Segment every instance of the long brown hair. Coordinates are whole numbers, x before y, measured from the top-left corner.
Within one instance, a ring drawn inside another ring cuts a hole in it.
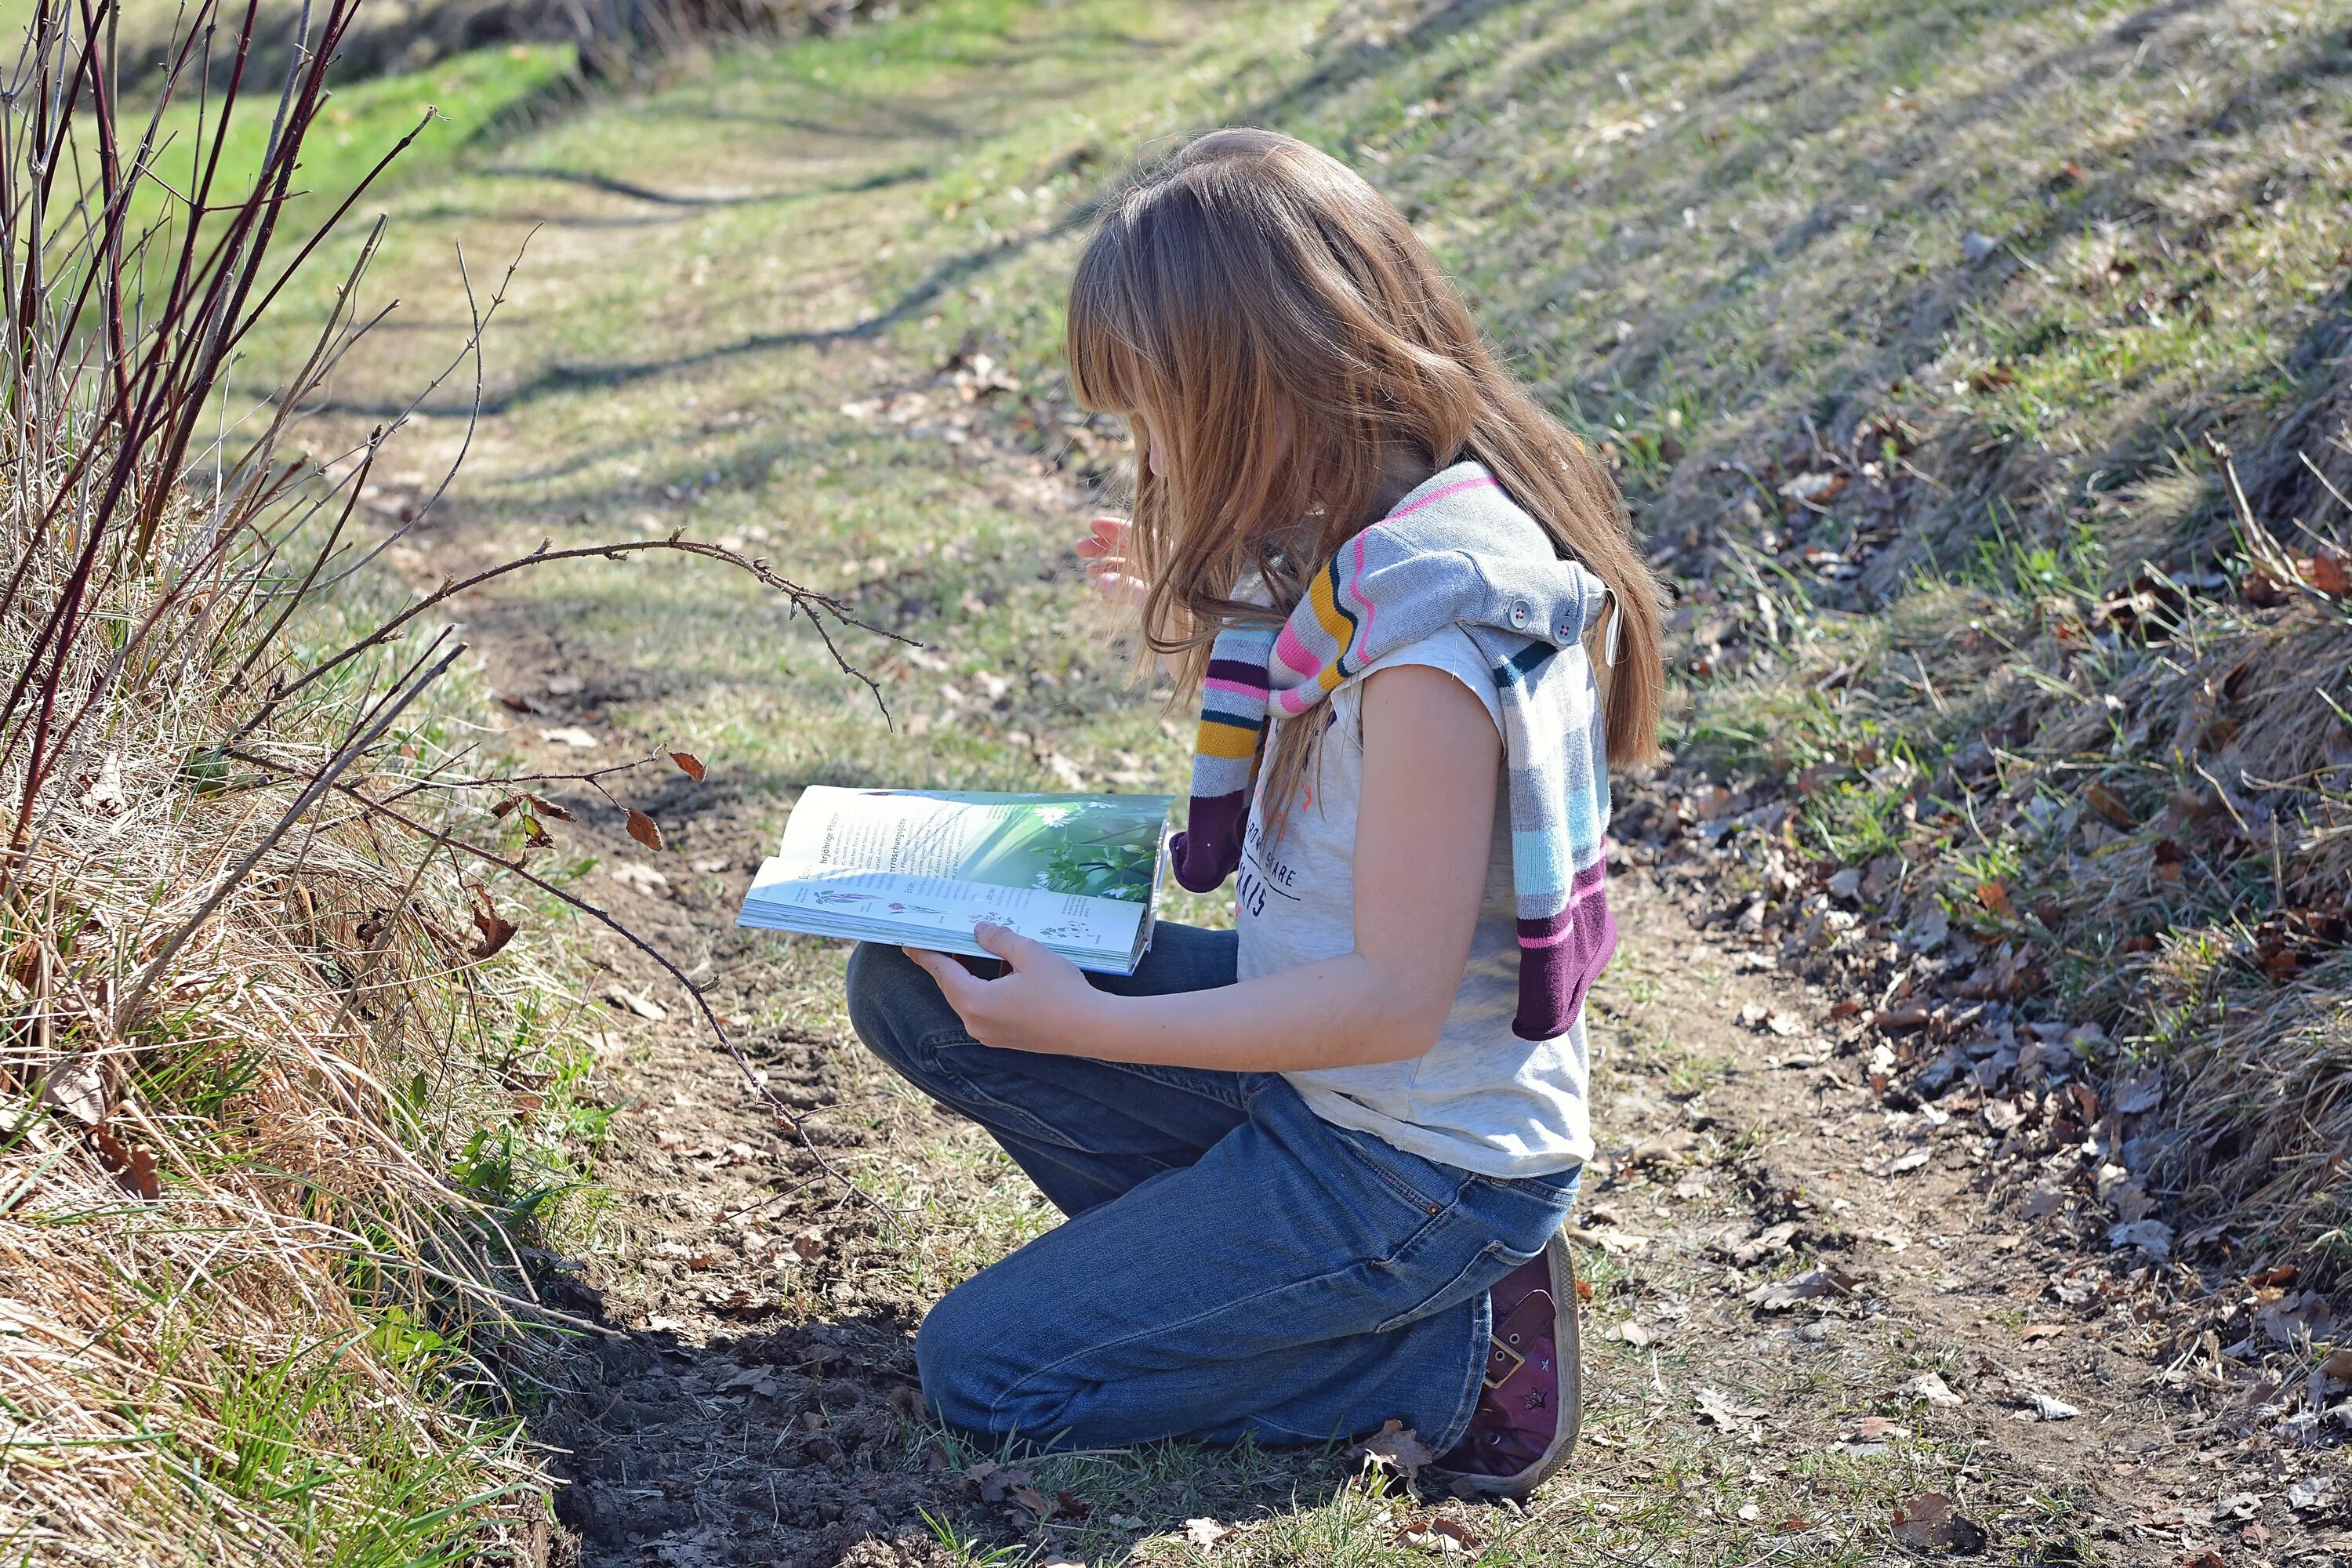
[[[1066,353],[1076,396],[1089,407],[1127,416],[1139,437],[1130,551],[1150,588],[1141,611],[1147,646],[1171,660],[1181,696],[1198,689],[1213,637],[1228,624],[1285,614],[1342,544],[1373,520],[1384,483],[1401,468],[1433,470],[1472,458],[1571,555],[1610,584],[1618,659],[1600,671],[1611,762],[1653,762],[1664,686],[1657,583],[1633,539],[1621,496],[1606,470],[1507,371],[1404,217],[1365,181],[1323,152],[1276,132],[1230,128],[1199,136],[1117,198],[1079,258],[1068,308]],[[1267,796],[1283,809],[1320,725],[1283,725]],[[1244,598],[1255,579],[1273,599],[1272,610]],[[1139,458],[1148,442],[1165,473]]]

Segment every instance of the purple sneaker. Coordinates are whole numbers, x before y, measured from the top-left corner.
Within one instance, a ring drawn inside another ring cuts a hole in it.
[[[1514,1270],[1490,1291],[1494,1324],[1484,1384],[1464,1440],[1439,1460],[1434,1472],[1459,1494],[1523,1498],[1565,1464],[1575,1443],[1581,1414],[1577,1291],[1572,1259],[1564,1234],[1555,1233],[1542,1255]]]

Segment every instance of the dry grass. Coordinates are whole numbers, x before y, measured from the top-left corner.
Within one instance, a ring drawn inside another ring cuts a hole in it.
[[[2338,391],[2323,384],[2311,406],[2270,435],[2242,500],[2227,452],[2184,499],[2144,489],[2171,521],[2119,565],[2112,540],[2086,531],[2054,547],[1998,534],[1948,577],[1922,579],[1874,616],[1829,611],[1758,573],[1749,586],[1774,615],[1744,612],[1725,637],[1764,651],[1740,679],[1698,693],[1692,752],[1721,768],[1780,774],[1797,785],[1792,850],[1755,889],[1793,929],[1790,947],[1857,970],[1896,1005],[1932,1009],[1925,1040],[1997,1027],[2062,1029],[2099,1087],[2073,1136],[2093,1136],[2157,1197],[2183,1252],[2255,1270],[2293,1264],[2311,1285],[2341,1282],[2352,1258],[2344,1150],[2352,1147],[2352,1040],[2345,1008],[2352,901],[2352,733],[2337,689],[2352,660],[2352,599],[2339,573],[2345,508],[2328,488],[2352,449]],[[1861,896],[1827,891],[1840,866],[1870,871]],[[1842,935],[1803,917],[1841,905],[1856,910]],[[2115,1097],[2155,1068],[2162,1099],[2141,1087],[2126,1110]],[[1908,1037],[1898,1042],[1905,1066],[1934,1058]],[[2281,443],[2317,433],[2319,444],[2282,458]]]
[[[322,97],[322,63],[290,73],[279,101],[243,107],[278,128],[268,150],[205,167],[229,104],[169,155],[100,95],[80,60],[79,13],[47,4],[8,79],[0,202],[9,357],[0,368],[0,1539],[16,1562],[420,1564],[512,1557],[546,1529],[545,1481],[491,1371],[526,1371],[544,1323],[523,1258],[595,1131],[565,1094],[583,1067],[556,1030],[562,987],[516,930],[512,896],[478,880],[486,850],[514,849],[526,831],[470,806],[462,773],[478,770],[457,643],[376,637],[366,556],[347,528],[373,447],[318,459],[297,452],[289,415],[360,330],[338,311],[294,383],[256,409],[229,407],[223,374],[289,268],[271,230]],[[323,55],[351,15],[340,3],[317,16]]]
[[[11,1138],[0,1162],[0,1253],[9,1283],[0,1331],[0,1384],[11,1409],[0,1447],[0,1515],[36,1560],[142,1561],[431,1562],[444,1541],[482,1547],[511,1535],[538,1497],[539,1475],[467,1352],[499,1346],[503,1296],[529,1289],[512,1247],[531,1216],[520,1193],[467,1171],[468,1142],[514,1141],[525,1081],[557,1066],[511,1003],[547,980],[508,961],[495,979],[473,973],[456,868],[380,837],[352,811],[311,811],[239,879],[128,1018],[117,1009],[161,949],[288,813],[298,784],[236,773],[191,789],[189,759],[224,727],[218,695],[240,640],[231,634],[132,684],[17,865],[0,931],[7,956],[8,1037],[0,1056]],[[282,758],[323,756],[336,704],[320,704],[257,746]],[[383,793],[441,749],[423,723],[356,787]],[[443,1521],[435,1512],[514,1492],[511,1506]],[[146,608],[131,593],[103,607],[134,625]],[[181,546],[192,512],[163,536]]]

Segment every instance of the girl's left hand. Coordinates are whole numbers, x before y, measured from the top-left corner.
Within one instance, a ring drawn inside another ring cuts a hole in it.
[[[1075,549],[1085,563],[1085,573],[1106,602],[1118,608],[1130,608],[1141,604],[1149,591],[1149,583],[1131,573],[1132,561],[1129,551],[1133,529],[1129,520],[1113,516],[1098,516],[1092,521],[1088,534],[1078,542]]]
[[[904,949],[908,958],[933,978],[974,1039],[987,1046],[1052,1054],[1084,1054],[1091,1032],[1087,1022],[1104,999],[1075,964],[1049,948],[998,924],[983,921],[974,926],[975,942],[1006,963],[1005,973],[994,981],[978,978],[952,955],[912,948]]]

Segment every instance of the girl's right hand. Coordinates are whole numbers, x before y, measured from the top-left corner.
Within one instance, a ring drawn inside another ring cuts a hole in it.
[[[1130,608],[1141,604],[1150,586],[1147,580],[1132,573],[1129,551],[1131,524],[1128,519],[1100,515],[1093,520],[1089,533],[1076,543],[1076,552],[1084,563],[1087,574],[1106,601],[1117,608]]]

